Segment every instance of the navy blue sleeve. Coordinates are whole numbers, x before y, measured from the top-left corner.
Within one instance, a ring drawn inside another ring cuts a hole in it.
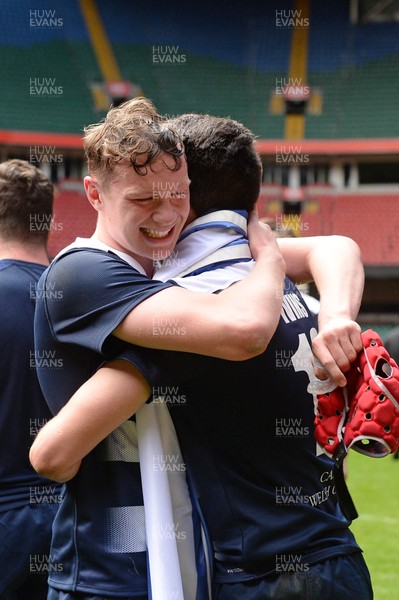
[[[205,377],[209,372],[209,366],[218,360],[209,357],[191,353],[171,351],[157,350],[141,347],[134,345],[125,344],[114,358],[123,359],[137,367],[152,387],[152,392],[155,397],[159,395],[166,395],[165,391],[172,386],[181,386],[194,381],[199,377]]]
[[[138,369],[151,387],[151,392],[148,401],[152,400],[153,395],[159,387],[161,382],[164,382],[166,375],[168,378],[165,384],[169,384],[169,369],[170,363],[167,357],[171,352],[141,347],[125,343],[120,345],[120,351],[113,356],[113,360],[122,359],[130,363]],[[103,366],[109,361],[105,361],[99,366]],[[170,374],[171,380],[174,381],[174,377]],[[176,352],[175,354],[181,354]]]
[[[173,281],[165,283],[153,280],[142,274],[113,253],[92,249],[76,249],[62,256],[52,264],[41,281],[46,314],[54,339],[61,343],[72,344],[99,352],[103,352],[105,342],[112,332],[132,309],[140,303],[154,294],[175,285]]]

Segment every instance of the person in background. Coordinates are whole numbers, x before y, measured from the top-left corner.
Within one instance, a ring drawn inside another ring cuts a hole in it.
[[[48,564],[52,524],[60,499],[60,486],[38,475],[31,467],[28,456],[30,447],[36,433],[51,416],[39,386],[35,369],[36,359],[34,350],[33,327],[35,300],[42,292],[38,286],[38,281],[49,262],[46,248],[48,235],[51,226],[53,202],[53,185],[40,170],[28,162],[15,159],[0,163],[0,334],[1,342],[0,365],[0,600],[43,600],[47,593]]]

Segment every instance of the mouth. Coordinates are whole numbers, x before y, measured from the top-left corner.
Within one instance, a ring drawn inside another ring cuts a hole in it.
[[[146,237],[154,239],[164,239],[171,235],[175,227],[171,227],[173,228],[164,231],[160,230],[153,229],[147,228],[141,228],[141,230],[144,234]]]

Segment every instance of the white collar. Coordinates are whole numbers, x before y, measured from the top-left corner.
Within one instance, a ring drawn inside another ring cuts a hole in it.
[[[221,258],[215,254],[219,250],[225,260],[236,258],[251,258],[250,252],[247,240],[247,219],[240,213],[230,210],[222,210],[209,213],[192,221],[182,232],[173,253],[156,267],[153,277],[164,281],[186,275],[207,264],[211,264]],[[232,242],[242,240],[242,247],[236,246],[231,247]]]

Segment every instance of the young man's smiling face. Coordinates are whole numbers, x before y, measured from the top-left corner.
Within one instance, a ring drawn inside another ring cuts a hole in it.
[[[171,170],[175,164],[173,158],[164,154],[147,169],[147,175],[140,175],[129,165],[120,164],[115,169],[110,179],[105,185],[98,182],[95,177],[85,177],[85,187],[88,198],[98,212],[98,222],[95,237],[115,249],[125,252],[137,260],[149,272],[152,268],[153,261],[165,259],[172,252],[189,213],[189,181],[186,160],[181,158],[181,167],[176,171]]]

